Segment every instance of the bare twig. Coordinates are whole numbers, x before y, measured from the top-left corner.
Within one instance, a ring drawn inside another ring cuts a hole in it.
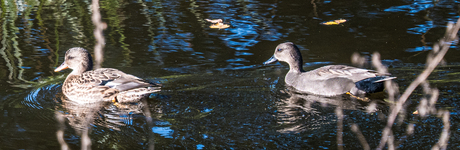
[[[364,67],[365,63],[366,63],[366,59],[365,57],[360,55],[359,53],[355,52],[354,52],[351,57],[352,64],[359,67]]]
[[[394,102],[395,97],[398,93],[398,89],[396,83],[395,83],[390,80],[389,81],[385,81],[385,87],[388,94],[388,101],[393,102]],[[380,54],[377,52],[375,52],[372,56],[372,62],[374,67],[376,67],[377,71],[381,74],[386,74],[388,73],[387,69],[381,62],[380,58]],[[382,134],[387,136],[382,136],[381,142],[379,146],[382,145],[384,146],[386,142],[387,143],[389,144],[389,149],[394,148],[393,146],[393,142],[394,138],[390,138],[388,135],[392,134],[391,127],[386,126],[383,131]],[[392,141],[387,141],[390,140]]]
[[[417,111],[419,115],[423,118],[425,117],[429,114],[436,114],[436,111],[435,104],[438,98],[439,94],[439,90],[436,88],[430,88],[429,84],[427,82],[423,82],[422,84],[423,90],[424,88],[425,97],[422,98],[418,107],[417,106]]]
[[[394,135],[392,131],[390,129],[389,131],[389,135],[388,139],[390,140],[387,140],[388,150],[395,150],[394,139],[395,141],[394,136]]]
[[[311,4],[313,5],[313,12],[315,17],[318,17],[317,8],[315,1],[316,0],[311,0]]]
[[[361,132],[357,124],[353,124],[351,127],[351,129],[356,135],[358,139],[364,150],[370,150],[370,147],[365,138]]]
[[[338,120],[337,123],[337,145],[339,150],[343,150],[343,113],[342,108],[338,107],[335,110],[335,114],[336,112]]]
[[[385,81],[385,88],[388,94],[388,99],[390,102],[394,102],[395,96],[399,94],[399,90],[397,84],[392,81],[393,80],[387,80],[389,81]],[[375,52],[372,56],[372,63],[375,68],[376,66],[376,70],[381,74],[388,74],[388,70],[387,69],[381,62],[380,58],[380,54],[377,52]]]
[[[409,123],[407,126],[407,127],[405,135],[404,135],[394,144],[397,146],[398,146],[404,142],[407,138],[413,134],[414,129],[414,125],[413,123]]]
[[[439,112],[442,113],[442,117],[444,126],[440,137],[438,142],[433,146],[432,150],[437,150],[442,149],[440,150],[445,150],[447,147],[449,136],[450,128],[449,117],[450,115],[448,111],[444,110]]]
[[[82,132],[81,141],[81,149],[84,150],[91,150],[91,140],[89,136],[89,130],[88,128],[84,128]]]
[[[94,118],[94,114],[93,111],[97,111],[94,109],[96,108],[90,108],[92,111],[89,112],[91,113],[87,113],[84,118],[85,120],[83,124],[84,128],[82,128],[81,143],[81,149],[84,150],[91,150],[91,144],[92,146],[91,137],[90,139],[89,134],[91,127],[90,123],[92,122]]]
[[[97,41],[97,42],[94,48],[95,56],[95,69],[100,68],[102,68],[101,67],[103,60],[103,49],[105,44],[105,40],[103,35],[102,32],[107,27],[106,23],[105,23],[101,21],[101,15],[99,11],[99,0],[92,0],[92,7],[91,5],[92,11],[92,20],[94,27],[95,25],[94,35]]]
[[[398,114],[402,110],[403,105],[411,94],[415,89],[417,87],[424,82],[431,73],[442,60],[445,55],[453,42],[456,38],[457,33],[460,27],[460,17],[454,27],[453,23],[448,23],[447,28],[446,35],[437,43],[433,46],[433,50],[427,59],[427,64],[425,69],[409,86],[397,101],[396,106],[392,109],[391,113],[388,118],[386,126],[383,131],[382,138],[378,147],[378,149],[383,149],[383,148],[387,142],[390,132],[392,126]],[[444,147],[447,143],[444,145],[439,145]],[[442,135],[448,137],[448,134],[446,135]]]
[[[149,134],[148,149],[150,150],[154,150],[154,147],[155,139],[153,131],[151,131],[153,127],[153,122],[149,108],[149,106],[146,99],[143,99],[142,101],[144,104],[144,109],[143,109],[145,117],[146,117],[146,121],[149,129]]]
[[[65,124],[65,119],[62,113],[61,113],[57,111],[55,113],[55,117],[58,122],[58,131],[56,133],[57,138],[59,143],[61,146],[61,150],[68,150],[69,148],[67,144],[64,139],[64,133],[65,127],[64,122]]]

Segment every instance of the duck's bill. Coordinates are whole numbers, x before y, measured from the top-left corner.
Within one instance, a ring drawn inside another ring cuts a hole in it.
[[[54,72],[58,72],[69,68],[65,63],[62,63],[59,67],[54,70]]]
[[[279,61],[274,57],[276,56],[273,56],[262,64],[266,65],[277,61]]]

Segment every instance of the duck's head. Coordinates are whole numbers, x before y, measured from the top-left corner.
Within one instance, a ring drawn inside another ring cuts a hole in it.
[[[93,65],[92,58],[90,54],[86,49],[79,47],[75,47],[68,50],[67,51],[65,55],[65,60],[59,67],[54,70],[56,72],[69,68],[73,70],[70,74],[77,74],[75,75],[81,74],[86,71],[92,70]]]
[[[275,50],[274,54],[270,59],[265,62],[264,61],[264,65],[274,62],[278,61],[282,61],[288,63],[290,66],[292,70],[293,68],[302,70],[302,63],[303,63],[301,54],[299,49],[294,43],[290,42],[285,42],[287,43],[282,43],[277,46]]]

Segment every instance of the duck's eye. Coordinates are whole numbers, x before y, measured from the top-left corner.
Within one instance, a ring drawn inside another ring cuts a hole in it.
[[[66,58],[69,59],[69,60],[74,58],[75,57],[70,56]]]
[[[277,51],[282,51],[282,49],[277,49]]]

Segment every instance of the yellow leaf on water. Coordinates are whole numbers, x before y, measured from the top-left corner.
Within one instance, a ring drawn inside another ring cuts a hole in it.
[[[337,25],[339,24],[333,21],[331,21],[322,23],[324,25]]]
[[[321,24],[326,25],[337,25],[345,22],[348,21],[344,19],[340,19],[338,20],[334,20],[326,22],[321,23]]]
[[[210,28],[214,28],[223,29],[230,27],[231,26],[223,23],[217,23],[212,25],[211,24]]]

